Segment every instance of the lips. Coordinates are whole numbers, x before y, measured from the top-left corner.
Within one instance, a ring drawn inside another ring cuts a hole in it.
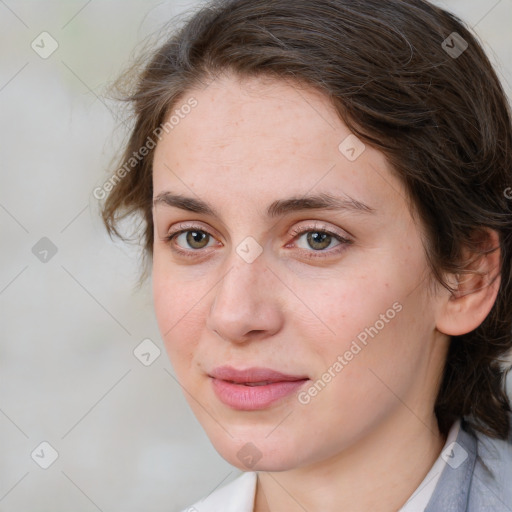
[[[293,375],[285,374],[266,368],[255,367],[242,370],[238,370],[228,366],[222,366],[214,369],[210,374],[210,376],[216,379],[234,383],[236,384],[255,385],[269,384],[279,382],[292,382],[307,379],[309,378],[304,375]]]
[[[263,409],[297,391],[309,380],[307,376],[284,374],[271,369],[255,367],[242,370],[238,370],[228,366],[222,366],[214,369],[209,375],[212,380],[213,389],[219,400],[233,409],[242,410],[258,410]]]

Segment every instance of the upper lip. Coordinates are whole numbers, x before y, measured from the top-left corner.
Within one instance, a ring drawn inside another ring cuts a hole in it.
[[[223,366],[213,369],[208,375],[216,379],[237,383],[246,383],[267,382],[271,383],[275,382],[294,381],[309,379],[304,375],[295,375],[285,374],[268,368],[258,367],[253,367],[241,370],[228,366]]]

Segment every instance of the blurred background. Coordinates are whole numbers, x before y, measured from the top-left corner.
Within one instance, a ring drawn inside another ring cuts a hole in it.
[[[176,512],[240,474],[217,454],[189,410],[164,351],[153,313],[150,282],[139,289],[135,288],[141,266],[137,248],[110,240],[101,226],[93,190],[101,185],[125,131],[118,117],[119,106],[104,96],[109,85],[125,67],[140,44],[166,22],[204,2],[137,0],[0,0],[0,236],[0,512],[131,511]],[[447,0],[435,2],[459,15],[477,32],[497,69],[507,93],[512,96],[512,0]]]

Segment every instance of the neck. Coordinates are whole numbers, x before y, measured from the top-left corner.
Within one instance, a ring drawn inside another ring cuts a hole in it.
[[[353,512],[364,512],[368,510],[378,510],[384,512],[395,512],[402,507],[420,484],[438,457],[446,440],[439,432],[435,415],[425,419],[419,419],[403,406],[398,416],[388,420],[372,433],[349,448],[327,460],[292,470],[277,472],[259,472],[254,512],[274,512],[284,510],[288,512],[299,512],[321,510],[327,512],[346,510]]]

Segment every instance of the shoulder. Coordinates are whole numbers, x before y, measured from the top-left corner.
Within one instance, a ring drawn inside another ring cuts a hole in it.
[[[228,484],[214,491],[210,494],[182,511],[183,512],[253,512],[254,501],[257,481],[257,472],[245,472]]]
[[[512,508],[512,432],[508,440],[501,440],[492,438],[480,433],[476,433],[477,443],[477,454],[470,495],[470,511],[488,510],[510,512]]]
[[[446,447],[441,456],[445,463],[441,475],[425,512],[486,512],[512,512],[512,506],[512,450],[512,439],[502,440],[492,438],[476,431],[463,418],[456,440]]]

